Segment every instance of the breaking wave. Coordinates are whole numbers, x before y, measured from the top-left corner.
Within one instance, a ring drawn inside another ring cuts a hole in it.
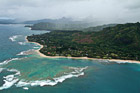
[[[38,49],[40,47],[33,47],[34,49]]]
[[[19,79],[15,76],[21,75],[20,74],[20,72],[18,70],[14,69],[7,69],[7,71],[11,72],[15,72],[15,74],[5,76],[4,78],[3,76],[4,80],[3,79],[4,83],[0,88],[0,90],[7,89],[11,87],[17,82],[18,82]]]
[[[4,61],[0,63],[0,67],[2,65],[5,65],[12,61],[16,60],[20,60],[26,58],[26,57],[22,58],[14,58],[7,60]]]
[[[40,80],[32,81],[20,80],[19,81],[18,76],[22,75],[19,73],[21,72],[15,69],[7,69],[7,71],[11,72],[15,72],[15,74],[4,76],[6,77],[2,77],[4,78],[4,83],[0,88],[0,90],[7,89],[13,86],[14,85],[17,87],[21,87],[26,90],[30,89],[27,87],[36,86],[44,86],[48,85],[49,86],[53,86],[59,83],[61,83],[65,80],[73,77],[78,77],[84,75],[84,72],[83,71],[89,67],[78,68],[74,67],[73,67],[68,68],[73,70],[73,71],[69,73],[64,73],[64,75],[59,77],[53,78],[53,80],[48,80],[50,79],[46,80]]]
[[[29,49],[31,50],[23,51],[16,55],[29,55],[30,53],[31,52],[35,50],[33,49]]]
[[[0,68],[0,74],[4,69],[5,68]]]
[[[17,38],[21,36],[22,35],[15,35],[8,38],[13,42],[16,41]]]
[[[135,63],[140,64],[140,62],[139,61],[127,60],[109,60],[109,62],[114,62],[120,64],[133,63]]]
[[[18,44],[22,45],[26,45],[26,42],[18,42]]]

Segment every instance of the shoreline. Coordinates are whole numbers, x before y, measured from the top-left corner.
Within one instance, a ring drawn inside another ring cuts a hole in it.
[[[128,60],[114,59],[99,59],[95,58],[81,57],[72,57],[58,56],[47,56],[39,51],[43,48],[43,45],[40,44],[36,42],[32,42],[28,41],[27,36],[26,37],[26,41],[30,43],[34,43],[40,46],[40,49],[35,50],[41,57],[52,58],[62,58],[75,59],[79,59],[92,60],[105,60],[109,62],[123,63],[136,63],[140,64],[140,61],[132,60]]]

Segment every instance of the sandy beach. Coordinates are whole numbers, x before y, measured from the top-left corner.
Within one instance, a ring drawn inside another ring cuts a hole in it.
[[[27,35],[26,37],[26,41],[30,43],[34,43],[40,46],[40,47],[41,48],[35,51],[42,57],[51,58],[63,58],[76,59],[81,59],[94,60],[103,60],[101,61],[105,60],[109,62],[123,63],[136,63],[140,64],[140,61],[131,60],[127,60],[115,59],[99,59],[95,58],[81,57],[72,57],[58,56],[47,56],[40,52],[40,49],[42,49],[43,47],[44,46],[36,42],[29,42],[27,38]]]

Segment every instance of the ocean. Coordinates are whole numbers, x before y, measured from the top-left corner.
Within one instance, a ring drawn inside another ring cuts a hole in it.
[[[25,38],[26,36],[34,34],[40,34],[48,32],[46,31],[34,31],[24,27],[24,25],[20,24],[21,25],[16,24],[18,25],[13,24],[15,25],[0,25],[0,93],[140,93],[140,64],[132,63],[125,63],[109,62],[106,60],[85,60],[79,59],[57,58],[45,58],[40,56],[33,50],[37,50],[41,47],[37,45],[36,44],[27,42]]]

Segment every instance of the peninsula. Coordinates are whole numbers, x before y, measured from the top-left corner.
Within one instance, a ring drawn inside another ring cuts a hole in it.
[[[96,32],[91,32],[85,31],[87,32],[79,31],[51,31],[53,32],[38,35],[34,35],[30,36],[27,37],[28,41],[32,42],[36,42],[42,45],[43,46],[39,51],[43,54],[47,56],[55,56],[74,57],[86,57],[90,58],[107,59],[114,59],[131,60],[135,60],[140,61],[140,51],[139,53],[140,47],[140,23],[129,23],[125,24],[119,24],[114,27],[108,27],[103,29],[103,30]]]

